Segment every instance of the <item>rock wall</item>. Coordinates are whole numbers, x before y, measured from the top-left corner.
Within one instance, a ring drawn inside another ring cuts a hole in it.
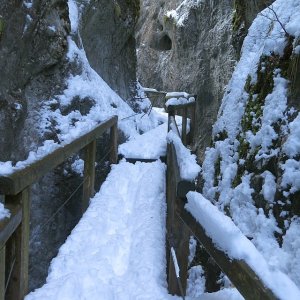
[[[182,90],[198,95],[197,110],[197,128],[195,146],[200,161],[202,161],[205,148],[210,145],[212,125],[216,119],[224,89],[230,78],[239,55],[240,48],[248,28],[256,15],[269,1],[260,0],[256,1],[220,1],[216,0],[208,1],[185,1],[173,0],[171,1],[141,1],[141,16],[137,28],[137,38],[138,76],[142,86],[155,88],[159,90],[174,91]]]
[[[224,87],[228,81],[235,65],[236,53],[232,45],[232,23],[233,1],[205,1],[197,5],[190,7],[182,24],[173,18],[167,15],[169,11],[177,9],[178,16],[184,14],[179,7],[180,1],[160,1],[160,5],[152,2],[143,1],[142,14],[137,35],[138,47],[138,76],[142,85],[155,88],[160,90],[173,91],[183,90],[198,95],[197,114],[197,134],[196,143],[199,155],[202,156],[203,150],[209,143],[211,138],[211,127],[216,117]]]
[[[93,0],[89,1],[76,0],[79,16],[78,31],[72,33],[68,5],[75,1],[59,0],[0,0],[0,68],[1,72],[0,89],[0,161],[17,161],[26,159],[30,150],[35,151],[47,138],[58,142],[55,121],[48,120],[46,131],[43,114],[45,102],[54,99],[65,91],[67,78],[71,75],[81,74],[82,66],[69,60],[67,56],[69,37],[71,33],[77,44],[85,48],[90,64],[117,92],[131,104],[132,88],[136,80],[136,64],[134,28],[139,12],[139,2],[134,0],[102,1]],[[30,290],[34,289],[44,282],[51,259],[56,255],[58,247],[65,239],[80,217],[81,206],[77,203],[81,197],[81,189],[77,192],[68,204],[53,219],[49,219],[72,193],[82,180],[69,166],[75,160],[71,160],[46,176],[31,188],[31,223]],[[64,116],[77,108],[85,116],[93,104],[93,99],[86,99],[77,107],[81,100],[75,97],[67,108],[55,105],[49,107],[54,111],[59,109]],[[47,226],[42,226],[48,221]],[[102,144],[106,145],[105,139]]]

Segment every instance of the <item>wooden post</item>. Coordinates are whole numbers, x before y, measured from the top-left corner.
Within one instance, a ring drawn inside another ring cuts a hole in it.
[[[0,300],[4,300],[5,298],[5,244],[0,251]]]
[[[115,164],[118,162],[118,130],[117,123],[115,123],[110,129],[110,142],[111,152],[110,159],[110,163]]]
[[[187,107],[185,107],[184,109],[183,107],[182,122],[182,142],[185,147],[187,144]]]
[[[177,285],[175,271],[174,266],[173,268],[172,258],[170,254],[171,250],[170,243],[173,239],[173,229],[174,215],[175,211],[173,205],[174,205],[175,191],[174,186],[175,182],[175,178],[172,166],[173,166],[172,161],[172,153],[171,149],[172,145],[168,143],[167,148],[168,148],[167,153],[167,178],[166,182],[167,186],[166,189],[167,207],[166,230],[166,252],[167,270],[168,288],[169,292],[174,294],[177,292],[176,287]],[[170,114],[169,117],[170,119]]]
[[[195,106],[194,104],[191,108],[191,112],[190,127],[190,139],[189,144],[191,144],[192,145],[194,141],[195,130],[196,108],[196,103],[195,101]]]
[[[175,214],[176,210],[177,191],[178,187],[177,186],[180,177],[175,148],[173,144],[168,144],[168,151],[167,162],[168,166],[167,173],[167,242],[168,245],[167,250],[167,259],[168,265],[167,269],[168,279],[168,289],[170,294],[181,295],[172,258],[170,254],[170,246],[174,247],[176,253],[180,271],[180,279],[184,295],[186,291],[189,248],[189,231],[188,229]]]
[[[16,260],[8,286],[6,294],[6,300],[22,300],[28,292],[28,276],[29,254],[29,247],[30,213],[30,206],[29,187],[28,187],[15,196],[6,196],[5,202],[8,203],[12,202],[15,203],[20,203],[22,207],[22,221],[16,230],[14,234],[15,242]]]
[[[96,141],[94,140],[84,148],[85,152],[84,169],[84,178],[83,191],[83,195],[82,212],[84,213],[89,205],[89,201],[90,199],[94,194],[95,172],[96,147]]]

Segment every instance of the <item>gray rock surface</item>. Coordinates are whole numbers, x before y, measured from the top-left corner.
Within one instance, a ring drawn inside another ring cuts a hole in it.
[[[54,98],[66,89],[66,80],[71,72],[76,75],[81,73],[80,65],[70,63],[66,58],[68,43],[67,39],[71,30],[67,0],[37,0],[33,1],[9,0],[0,0],[0,125],[0,161],[11,160],[15,162],[27,158],[29,151],[34,150],[46,139],[56,139],[55,123],[46,131],[41,126],[43,102]],[[133,93],[131,85],[136,82],[136,64],[134,28],[139,12],[138,2],[134,0],[120,0],[116,1],[96,0],[86,1],[76,0],[83,5],[82,21],[79,25],[81,37],[77,36],[77,43],[83,45],[91,65],[119,94],[130,102]],[[69,202],[47,225],[43,226],[71,194],[82,180],[78,175],[68,170],[71,161],[48,174],[32,188],[31,199],[30,290],[40,286],[46,278],[50,261],[56,254],[58,249],[80,217],[81,189]],[[75,97],[70,105],[61,113],[67,113],[80,107],[81,113],[86,114],[93,104],[93,99],[79,99]],[[84,100],[84,105],[79,104]],[[108,141],[103,141],[104,146]]]
[[[141,16],[137,28],[137,38],[138,76],[142,86],[168,91],[185,91],[198,95],[197,110],[197,128],[195,146],[200,161],[202,161],[205,149],[210,144],[212,124],[215,122],[225,87],[231,77],[245,34],[256,15],[266,4],[273,1],[263,0],[250,1],[234,0],[222,1],[218,0],[204,1],[200,4],[191,8],[186,19],[180,27],[173,19],[166,16],[168,11],[176,9],[183,1],[176,0],[160,1],[141,1]]]
[[[142,85],[168,91],[184,91],[198,95],[197,110],[197,134],[196,143],[199,155],[202,157],[203,151],[210,141],[211,137],[211,127],[216,118],[222,95],[235,65],[236,54],[232,44],[232,25],[233,1],[205,1],[197,7],[191,8],[183,26],[179,26],[175,21],[165,16],[168,10],[175,9],[181,1],[143,2],[142,14],[137,35],[138,47],[138,76]]]

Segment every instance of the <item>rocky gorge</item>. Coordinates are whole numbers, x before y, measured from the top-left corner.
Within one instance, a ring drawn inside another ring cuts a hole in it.
[[[0,4],[0,162],[10,161],[14,164],[25,159],[46,141],[63,142],[65,133],[91,114],[99,123],[102,106],[114,111],[125,109],[118,99],[106,99],[105,90],[100,91],[99,74],[128,106],[124,118],[140,110],[139,102],[141,86],[164,91],[184,91],[197,95],[196,118],[196,134],[192,148],[202,169],[197,181],[197,189],[237,224],[245,235],[267,256],[277,263],[280,255],[284,258],[280,266],[300,285],[296,262],[300,255],[297,249],[299,242],[295,235],[300,227],[299,182],[299,115],[300,83],[299,36],[291,20],[285,14],[282,0],[229,1],[211,0],[114,0],[110,1],[98,0],[2,0]],[[80,152],[32,187],[30,290],[42,284],[46,277],[50,261],[81,216],[81,208],[76,199],[81,194],[80,190],[65,208],[56,215],[57,210],[81,182],[80,171],[83,167]],[[203,265],[199,276],[206,276],[206,291],[213,291],[229,283],[198,243],[197,253],[191,267]],[[99,185],[108,170],[104,163],[98,167]],[[100,142],[104,154],[107,149],[107,140],[105,136]],[[271,246],[267,248],[261,241],[266,238]],[[163,107],[163,100],[155,104]],[[136,131],[144,132],[136,125]],[[123,131],[122,140],[127,137]],[[54,213],[56,218],[49,221]]]

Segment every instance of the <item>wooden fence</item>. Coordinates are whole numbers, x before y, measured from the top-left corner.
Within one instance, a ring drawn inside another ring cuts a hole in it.
[[[101,124],[91,131],[78,138],[72,142],[57,149],[41,159],[32,163],[24,168],[16,171],[9,175],[0,177],[0,194],[5,195],[5,207],[10,210],[11,217],[0,221],[0,300],[22,300],[27,293],[28,287],[29,236],[30,208],[30,186],[37,181],[44,175],[62,163],[69,157],[84,148],[85,155],[84,158],[84,170],[82,206],[84,211],[88,207],[89,200],[94,193],[95,169],[96,145],[96,139],[100,137],[105,131],[110,130],[110,160],[113,164],[117,162],[117,126],[118,118],[115,116]]]
[[[271,299],[278,299],[269,288],[265,286],[259,277],[251,267],[243,260],[231,260],[226,253],[216,248],[210,237],[206,235],[205,231],[189,212],[183,208],[187,200],[185,195],[190,191],[195,190],[195,184],[191,182],[183,180],[180,176],[179,168],[175,146],[169,142],[167,153],[167,248],[167,268],[168,288],[170,293],[185,297],[187,281],[188,262],[189,250],[189,241],[191,234],[203,245],[207,252],[214,260],[219,267],[228,277],[245,299],[255,300],[262,299],[266,300]],[[187,140],[193,141],[193,136],[187,137],[184,123],[187,115],[186,111],[189,107],[193,109],[191,122],[192,134],[194,133],[194,127],[195,113],[194,115],[195,108],[191,102],[185,105],[173,106],[169,112],[169,129],[173,128],[181,138],[183,143]],[[181,135],[175,120],[175,111],[184,110],[183,118],[182,133]],[[171,250],[171,246],[175,251],[180,271],[179,278],[172,259]]]

